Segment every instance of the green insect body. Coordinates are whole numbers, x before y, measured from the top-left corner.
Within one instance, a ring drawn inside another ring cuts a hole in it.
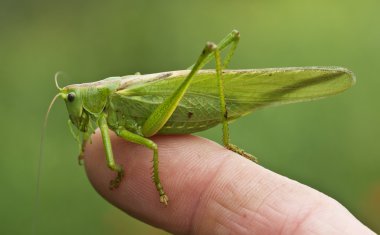
[[[114,161],[108,129],[113,130],[116,134],[129,141],[146,146],[153,151],[153,180],[160,196],[160,202],[167,205],[169,199],[164,190],[159,178],[157,145],[147,137],[157,134],[181,134],[192,133],[208,129],[218,124],[223,124],[223,144],[229,149],[238,153],[251,160],[256,161],[254,157],[229,142],[228,122],[266,106],[312,100],[340,93],[353,85],[355,81],[354,74],[345,68],[333,67],[305,67],[239,70],[225,70],[235,50],[240,37],[238,31],[233,31],[217,45],[208,42],[196,63],[187,70],[174,71],[143,75],[138,74],[121,77],[113,77],[91,83],[70,85],[60,89],[59,95],[65,100],[71,123],[83,133],[82,155],[86,142],[96,127],[100,127],[109,168],[117,173],[116,178],[110,182],[110,189],[118,187],[124,175],[123,167],[119,165]],[[203,66],[214,57],[216,62],[216,70],[201,70]],[[220,51],[230,45],[230,49],[223,62],[221,61]]]

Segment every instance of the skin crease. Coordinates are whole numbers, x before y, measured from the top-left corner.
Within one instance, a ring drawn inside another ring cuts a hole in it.
[[[125,176],[119,188],[112,191],[108,189],[109,181],[116,175],[107,168],[100,132],[98,130],[93,137],[93,143],[87,145],[84,159],[87,175],[94,188],[108,201],[125,212],[145,222],[175,234],[324,234],[374,234],[335,200],[307,186],[270,171],[236,154],[209,140],[190,135],[172,136],[156,136],[151,139],[158,144],[160,164],[159,165],[161,182],[169,198],[169,205],[166,207],[159,202],[159,196],[151,179],[152,171],[152,151],[142,146],[127,142],[110,132],[116,162],[123,165],[125,169]]]

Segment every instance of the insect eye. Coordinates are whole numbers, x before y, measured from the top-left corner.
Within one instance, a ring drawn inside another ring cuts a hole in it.
[[[75,98],[75,94],[73,93],[69,93],[67,97],[67,98],[69,102],[73,102]]]

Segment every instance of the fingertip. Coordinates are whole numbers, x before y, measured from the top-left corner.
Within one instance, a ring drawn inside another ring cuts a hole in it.
[[[125,170],[125,176],[119,188],[110,192],[108,188],[109,181],[115,177],[115,173],[108,169],[102,141],[100,134],[96,133],[93,138],[92,143],[87,145],[84,158],[85,166],[89,180],[96,190],[107,200],[127,213],[144,221],[172,232],[183,232],[191,226],[191,216],[194,212],[205,187],[218,167],[227,156],[229,151],[214,142],[198,137],[189,135],[173,136],[158,136],[151,139],[158,144],[159,158],[159,171],[162,185],[169,199],[168,206],[164,206],[160,201],[159,195],[152,181],[152,151],[142,146],[127,142],[111,133],[112,146],[116,162],[122,165]]]
[[[335,232],[340,231],[328,224],[332,221],[345,221],[340,224],[340,229],[346,229],[345,224],[352,224],[361,230],[359,222],[340,206],[331,202],[330,198],[306,186],[270,171],[234,153],[211,141],[199,137],[187,135],[175,136],[156,136],[151,139],[158,144],[159,156],[159,168],[161,183],[169,198],[167,207],[160,203],[160,197],[152,181],[152,151],[142,146],[129,143],[111,133],[111,138],[115,161],[123,166],[125,170],[125,176],[120,186],[117,190],[110,191],[108,187],[110,181],[117,175],[107,167],[106,159],[100,134],[96,133],[93,139],[93,143],[87,146],[84,159],[87,175],[94,188],[108,201],[127,213],[143,221],[176,234],[191,233],[197,233],[266,234],[279,233],[283,231],[289,231],[298,232],[313,228],[316,233],[320,230]],[[315,221],[310,220],[316,216],[320,223],[316,226]],[[339,216],[330,219],[331,212]]]

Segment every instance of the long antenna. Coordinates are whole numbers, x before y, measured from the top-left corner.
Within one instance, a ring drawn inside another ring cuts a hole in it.
[[[60,90],[62,90],[61,86],[60,88],[58,84],[58,79],[59,75],[62,75],[64,73],[61,71],[57,72],[56,71],[54,78],[56,87]]]
[[[41,133],[40,145],[40,149],[37,170],[37,179],[36,190],[34,208],[35,215],[33,220],[32,229],[32,234],[36,234],[36,230],[39,214],[38,208],[39,210],[40,185],[41,169],[43,157],[43,148],[45,136],[45,131],[47,126],[47,122],[50,111],[53,105],[57,99],[61,94],[62,93],[57,93],[59,94],[55,95],[51,102],[45,115]]]

